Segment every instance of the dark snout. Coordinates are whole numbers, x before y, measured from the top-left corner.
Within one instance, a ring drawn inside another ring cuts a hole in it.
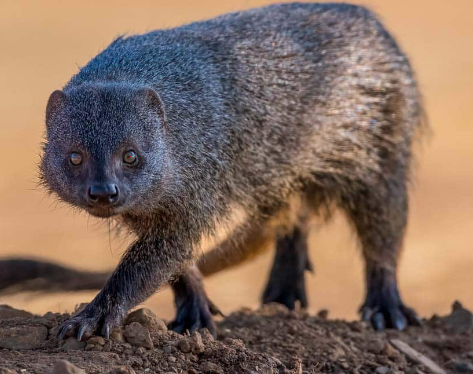
[[[112,183],[102,183],[100,184],[93,184],[88,188],[87,193],[87,200],[90,205],[94,207],[99,207],[106,208],[111,207],[117,204],[119,200],[119,189],[117,185]]]

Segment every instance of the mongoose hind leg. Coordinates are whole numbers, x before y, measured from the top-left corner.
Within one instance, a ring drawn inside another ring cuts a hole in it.
[[[181,333],[187,330],[191,332],[199,329],[206,328],[215,335],[215,326],[212,315],[222,314],[218,308],[207,297],[202,281],[202,276],[208,276],[250,260],[259,254],[269,249],[273,243],[274,231],[262,224],[255,224],[248,228],[241,228],[224,241],[198,259],[197,266],[189,268],[172,286],[177,311],[175,320],[170,323],[169,327],[175,331]]]
[[[276,246],[276,252],[273,264],[267,285],[262,296],[262,300],[263,304],[274,302],[285,305],[289,310],[294,310],[298,301],[301,308],[306,308],[308,305],[305,282],[305,270],[313,271],[308,255],[307,244],[308,229],[299,224],[292,231],[277,239]]]
[[[216,334],[216,328],[212,316],[218,314],[222,315],[221,311],[209,300],[203,286],[201,273],[195,266],[191,266],[171,286],[174,293],[176,312],[176,318],[169,324],[169,328],[179,333],[183,333],[187,331],[191,332],[206,328],[215,336]]]
[[[415,312],[404,305],[399,294],[396,275],[398,257],[402,244],[407,218],[407,189],[403,178],[397,178],[396,182],[388,179],[375,186],[358,185],[348,199],[344,199],[344,206],[355,227],[361,242],[363,254],[365,261],[366,299],[360,310],[363,320],[370,321],[376,330],[382,330],[386,327],[402,330],[409,324],[414,325],[419,324],[419,320]]]

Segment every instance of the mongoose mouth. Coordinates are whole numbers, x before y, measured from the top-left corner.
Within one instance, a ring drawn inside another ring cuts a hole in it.
[[[96,217],[103,218],[108,218],[118,214],[117,209],[117,207],[87,207],[86,210],[88,213]]]

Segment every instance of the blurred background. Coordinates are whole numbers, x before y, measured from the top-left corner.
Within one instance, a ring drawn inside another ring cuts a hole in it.
[[[171,27],[233,11],[269,4],[272,1],[230,0],[182,0],[126,1],[51,1],[1,0],[0,5],[0,118],[3,161],[0,167],[0,256],[36,256],[80,269],[107,270],[115,266],[126,247],[124,240],[109,236],[107,225],[56,203],[36,186],[36,170],[44,127],[45,104],[50,93],[64,85],[77,70],[121,33],[141,33],[158,28]],[[473,24],[471,20],[473,0],[366,0],[361,3],[376,11],[410,57],[417,73],[434,133],[430,141],[419,147],[416,185],[411,196],[410,221],[399,273],[401,292],[407,302],[424,316],[446,313],[455,298],[473,309]],[[317,274],[308,278],[311,313],[326,307],[332,317],[356,318],[356,311],[363,298],[362,265],[355,239],[342,215],[336,215],[330,223],[316,228],[311,237],[311,255]],[[274,254],[268,253],[251,263],[206,280],[207,291],[214,301],[226,314],[242,306],[256,307]],[[39,313],[72,310],[76,304],[92,300],[94,291],[64,294],[41,294],[27,293],[0,297],[0,302]],[[171,318],[173,311],[170,290],[163,290],[144,303],[163,318]]]

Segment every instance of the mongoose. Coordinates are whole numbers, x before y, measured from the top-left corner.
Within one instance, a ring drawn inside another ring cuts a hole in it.
[[[377,329],[398,328],[418,323],[417,315],[400,300],[395,272],[406,225],[412,144],[425,123],[420,96],[409,61],[379,20],[367,8],[345,4],[285,3],[224,15],[210,20],[133,36],[121,36],[83,67],[62,89],[51,93],[46,110],[46,137],[40,169],[44,185],[61,200],[98,217],[111,217],[137,237],[100,292],[85,309],[66,321],[60,331],[60,337],[76,335],[79,339],[97,333],[107,336],[130,309],[143,301],[163,285],[171,282],[178,311],[171,327],[179,332],[206,327],[215,332],[211,314],[218,311],[205,294],[199,269],[206,275],[238,263],[276,244],[276,258],[263,297],[263,303],[278,302],[291,308],[308,305],[303,274],[311,267],[307,252],[307,235],[311,218],[323,210],[338,207],[346,213],[359,237],[366,266],[366,298],[360,314]],[[192,262],[204,242],[214,244],[216,248],[202,259]]]

